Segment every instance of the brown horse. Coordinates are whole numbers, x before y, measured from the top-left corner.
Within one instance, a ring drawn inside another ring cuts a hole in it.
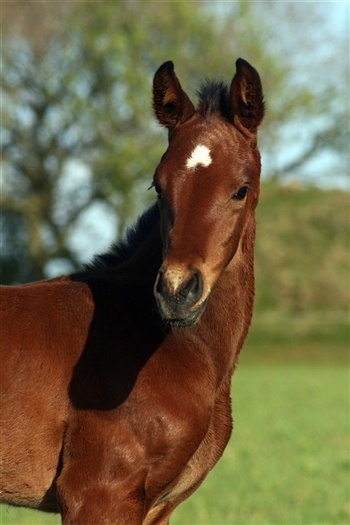
[[[264,105],[260,79],[255,69],[240,58],[236,64],[237,71],[229,88],[219,82],[207,82],[200,88],[198,108],[194,107],[175,75],[172,62],[165,62],[154,75],[153,104],[158,121],[169,131],[169,146],[156,169],[152,185],[158,195],[158,203],[145,213],[123,243],[79,273],[23,286],[2,288],[1,361],[1,500],[10,504],[61,513],[63,525],[146,525],[167,524],[174,508],[193,493],[219,459],[230,437],[232,428],[230,393],[231,378],[251,321],[254,293],[253,255],[255,230],[255,212],[259,191],[260,157],[257,147],[257,129],[263,119]]]

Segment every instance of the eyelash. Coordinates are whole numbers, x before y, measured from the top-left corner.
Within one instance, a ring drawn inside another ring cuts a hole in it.
[[[151,185],[148,189],[149,190],[153,188],[154,188],[158,196],[160,196],[162,192],[162,191],[159,185],[154,181],[153,181]]]

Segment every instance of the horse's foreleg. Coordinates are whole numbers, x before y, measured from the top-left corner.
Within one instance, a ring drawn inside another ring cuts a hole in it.
[[[170,525],[170,516],[174,508],[169,502],[164,502],[150,509],[147,514],[144,518],[142,525]]]

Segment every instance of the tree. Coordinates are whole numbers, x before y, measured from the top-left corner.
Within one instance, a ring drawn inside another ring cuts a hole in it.
[[[289,62],[283,57],[278,59],[271,43],[271,24],[262,13],[270,4],[242,2],[231,4],[229,11],[222,14],[213,11],[206,3],[188,2],[153,3],[143,2],[96,2],[92,11],[90,2],[53,3],[43,0],[39,2],[12,2],[3,5],[2,133],[1,137],[3,181],[2,203],[4,240],[3,282],[40,279],[46,275],[50,261],[62,261],[64,269],[68,270],[80,265],[81,259],[71,240],[85,213],[98,203],[118,215],[118,235],[123,232],[127,223],[139,210],[140,194],[150,183],[152,171],[165,147],[165,136],[161,134],[152,120],[150,94],[152,74],[164,60],[173,59],[185,88],[193,95],[193,88],[203,76],[231,77],[234,69],[234,60],[240,55],[251,61],[262,74],[268,101],[268,116],[263,134],[266,138],[262,144],[272,174],[280,174],[284,169],[273,165],[274,152],[278,146],[284,127],[302,111],[312,113],[313,98],[309,88],[302,85],[297,88],[298,98],[290,96],[296,86],[290,87]],[[325,142],[338,127],[329,126],[313,135],[314,143],[292,162],[304,164]],[[8,246],[12,239],[26,239],[28,257],[19,257]],[[336,133],[334,143],[340,138]]]

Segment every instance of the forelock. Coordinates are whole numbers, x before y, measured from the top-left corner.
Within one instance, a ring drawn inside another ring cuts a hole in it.
[[[207,117],[220,112],[227,119],[229,92],[228,86],[224,82],[216,80],[207,79],[202,83],[198,92],[198,97],[199,101],[198,106],[198,111],[203,114],[203,116]]]

